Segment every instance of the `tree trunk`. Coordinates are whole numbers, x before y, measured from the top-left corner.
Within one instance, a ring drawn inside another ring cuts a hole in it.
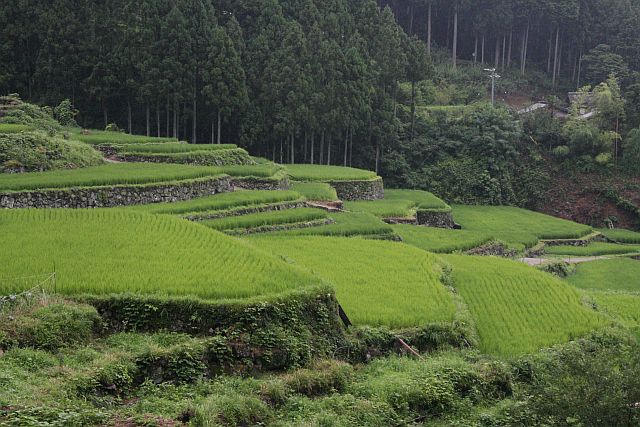
[[[221,111],[222,110],[218,109],[217,116],[217,143],[219,144],[223,143],[221,141],[221,134],[222,136],[221,129],[221,123],[222,125],[221,118]]]
[[[319,164],[323,164],[324,162],[324,150],[325,136],[325,132],[323,129],[321,136],[320,146],[319,159]]]
[[[307,131],[305,131],[304,144],[304,163],[307,163],[308,159],[308,136]]]
[[[291,164],[295,164],[295,138],[293,133],[291,133]]]
[[[344,156],[344,160],[343,164],[345,167],[347,166],[348,158],[349,137],[349,127],[345,132],[345,141]]]
[[[457,53],[458,31],[458,7],[456,4],[455,8],[454,17],[454,24],[453,45],[453,68],[456,69],[457,67]]]
[[[558,26],[556,30],[555,47],[553,66],[552,88],[556,88],[556,73],[558,69],[558,59],[559,43],[560,31],[560,27]]]
[[[313,130],[311,136],[310,156],[310,163],[313,164],[314,164],[315,140],[315,133]]]
[[[127,97],[127,101],[128,121],[128,133],[131,134],[132,134],[132,111],[131,106],[130,97]]]
[[[509,41],[507,59],[507,68],[510,68],[512,57],[513,34],[513,29],[510,30]]]
[[[548,46],[548,53],[547,68],[547,72],[548,74],[551,73],[551,67],[552,47],[552,40],[553,34],[552,30],[549,37]]]
[[[167,138],[170,137],[170,101],[169,97],[167,97],[166,112],[166,136]]]
[[[211,144],[215,144],[215,120],[216,119],[212,118],[211,123],[211,137],[210,135]]]
[[[503,35],[502,52],[502,63],[501,68],[503,72],[505,70],[505,66],[506,48],[506,34]]]
[[[494,68],[498,69],[499,65],[500,57],[500,41],[499,37],[496,38],[495,55]]]
[[[380,144],[379,139],[376,143],[375,162],[375,170],[376,174],[379,174],[379,170],[380,154]]]
[[[563,51],[564,43],[562,39],[561,39],[559,51],[558,56],[558,64],[556,73],[557,77],[557,81],[559,82],[560,78],[562,63]]]
[[[482,45],[481,62],[483,66],[485,63],[485,42],[486,38],[484,34],[483,33],[482,40]]]
[[[581,50],[578,56],[578,64],[577,83],[577,88],[581,87],[580,86],[581,76],[581,69],[582,57],[582,53]]]
[[[427,48],[429,56],[431,55],[432,35],[432,1],[429,1],[428,7],[427,36]]]
[[[104,129],[105,127],[105,130],[108,125],[108,113],[104,99],[102,101],[102,106],[104,122]]]
[[[283,142],[281,137],[280,140],[280,164],[283,164]]]
[[[409,35],[412,36],[413,34],[414,13],[414,6],[412,2],[409,7],[410,11],[409,10],[410,15],[409,30]]]
[[[331,163],[331,153],[332,139],[332,135],[329,135],[327,147],[327,165],[330,165]]]
[[[416,82],[412,80],[411,85],[412,83],[411,100],[411,120],[410,137],[410,141],[412,141],[412,143],[414,139],[415,117],[416,107],[415,103],[416,87]]]
[[[160,113],[160,108],[159,103],[160,102],[156,101],[156,119],[157,135],[155,136],[159,137],[161,136],[161,132]]]
[[[476,33],[475,38],[475,44],[473,58],[474,56],[474,64],[478,63],[477,62],[478,52],[478,36]]]
[[[148,100],[146,103],[146,136],[149,137],[150,135],[150,108]]]
[[[193,108],[192,115],[192,142],[193,144],[197,144],[197,94],[195,86],[194,87],[194,93],[192,101],[192,110]]]
[[[530,25],[530,21],[528,20],[525,34],[523,55],[521,67],[522,72],[523,76],[526,72],[526,67],[528,52]]]
[[[351,128],[350,133],[350,143],[349,162],[349,166],[352,166],[353,150],[353,135],[354,131],[352,126]]]
[[[178,138],[178,110],[178,106],[177,102],[174,102],[173,117],[173,138],[176,139]]]

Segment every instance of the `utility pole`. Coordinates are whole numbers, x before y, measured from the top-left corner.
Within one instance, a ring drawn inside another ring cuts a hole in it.
[[[498,79],[502,77],[496,73],[496,68],[491,68],[489,69],[485,69],[483,70],[490,73],[489,77],[491,78],[492,88],[491,92],[492,94],[491,99],[492,97],[492,106],[495,106],[495,83],[496,79]]]

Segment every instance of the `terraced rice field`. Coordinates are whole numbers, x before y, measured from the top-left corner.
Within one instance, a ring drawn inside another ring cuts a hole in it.
[[[317,182],[292,182],[290,188],[295,191],[303,195],[307,200],[316,201],[334,201],[338,200],[336,190],[327,183]]]
[[[625,326],[637,329],[640,333],[640,294],[630,294],[610,292],[591,292],[587,294],[595,303],[599,311],[603,311],[622,323]]]
[[[286,168],[289,175],[294,181],[337,181],[360,180],[368,180],[376,178],[376,174],[373,172],[359,169],[344,167],[319,165],[300,164],[296,165],[287,165]]]
[[[592,232],[591,227],[519,208],[503,206],[476,206],[454,205],[453,210],[453,215],[456,222],[462,225],[463,229],[489,234],[495,238],[510,244],[525,247],[533,247],[540,239],[573,239],[583,237]]]
[[[608,229],[599,229],[598,231],[608,238],[617,242],[627,244],[640,244],[640,233],[628,230],[622,229],[616,229],[612,230]]]
[[[335,221],[333,224],[325,225],[317,227],[281,232],[277,234],[290,235],[299,235],[341,237],[364,236],[381,236],[393,234],[393,228],[373,215],[368,213],[355,213],[345,212],[343,213],[332,213],[328,216]]]
[[[132,135],[120,132],[112,132],[96,130],[90,130],[88,134],[83,134],[82,130],[73,128],[75,129],[66,129],[73,138],[86,143],[94,145],[113,144],[137,144],[160,143],[175,143],[178,141],[174,138],[167,138],[149,137],[142,135]]]
[[[234,231],[274,225],[288,225],[306,222],[309,222],[327,219],[328,215],[327,212],[320,209],[306,208],[300,208],[296,209],[291,209],[276,211],[264,212],[239,216],[233,216],[217,219],[201,221],[201,224],[219,231]]]
[[[239,148],[233,144],[188,144],[171,142],[169,143],[132,144],[125,144],[118,146],[118,151],[129,153],[140,153],[144,154],[149,153],[160,153],[164,154],[193,152],[202,151],[217,151],[221,150],[234,149]]]
[[[452,230],[411,225],[393,225],[392,227],[395,233],[402,237],[404,243],[411,245],[430,252],[439,253],[449,253],[469,250],[480,246],[492,240],[492,236],[481,232],[458,230]]]
[[[93,210],[16,210],[0,211],[0,233],[2,237],[2,250],[0,254],[0,294],[4,295],[29,289],[44,276],[56,271],[55,292],[65,294],[85,294],[135,293],[196,296],[208,299],[233,299],[276,294],[297,289],[304,286],[320,284],[320,279],[275,257],[256,250],[240,241],[194,223],[163,215],[149,215],[121,209],[97,209]],[[39,275],[31,281],[16,278]]]
[[[480,339],[480,349],[486,353],[503,356],[515,356],[536,351],[540,348],[568,341],[607,324],[607,319],[583,305],[578,291],[559,279],[517,262],[495,258],[462,256],[458,255],[442,255],[453,266],[452,275],[456,288],[466,302],[475,321]]]
[[[599,256],[604,255],[627,254],[636,253],[640,252],[640,245],[623,245],[599,242],[595,242],[585,246],[549,246],[545,248],[545,253],[553,255],[584,256]]]
[[[215,212],[278,203],[304,201],[303,197],[297,192],[293,191],[279,191],[257,190],[255,191],[240,191],[218,194],[211,196],[173,203],[164,203],[132,206],[127,208],[133,210],[142,211],[155,214],[163,214],[182,215],[209,212]]]
[[[574,286],[584,289],[606,290],[640,292],[640,261],[627,258],[614,258],[616,259],[602,260],[580,264],[576,268],[576,272],[567,277],[567,281]]]
[[[44,172],[13,174],[0,174],[0,191],[14,191],[44,189],[60,188],[142,184],[175,181],[223,175],[222,168],[166,164],[127,163],[111,164],[72,170],[59,170]]]
[[[260,236],[252,239],[251,243],[270,252],[281,255],[287,262],[300,266],[328,280],[335,286],[338,299],[352,322],[358,325],[401,327],[421,326],[431,322],[452,321],[455,313],[455,307],[450,293],[440,281],[439,261],[436,256],[400,243],[359,239],[304,237],[293,238],[287,237]]]
[[[401,217],[410,217],[415,216],[416,210],[421,209],[430,210],[434,209],[441,210],[449,210],[450,208],[446,203],[432,194],[424,191],[416,190],[385,190],[385,196],[383,200],[367,201],[357,201],[345,203],[345,209],[355,212],[367,212],[382,218]]]

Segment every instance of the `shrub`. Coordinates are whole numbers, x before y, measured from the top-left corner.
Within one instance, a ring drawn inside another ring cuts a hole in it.
[[[8,341],[20,347],[31,347],[51,351],[56,351],[62,347],[77,345],[86,342],[101,331],[102,321],[95,308],[86,305],[66,304],[54,304],[38,308],[26,314],[17,316],[14,320],[3,321],[0,328],[6,335]]]
[[[70,100],[65,98],[59,105],[55,107],[53,111],[55,119],[63,126],[77,127],[78,126],[75,120],[75,116],[80,112],[74,108]]]
[[[353,367],[346,363],[326,360],[316,363],[307,369],[300,369],[284,377],[285,383],[296,393],[311,397],[343,392],[353,375]]]
[[[570,148],[565,145],[560,146],[556,147],[552,150],[552,154],[557,157],[561,159],[563,159],[569,156],[570,152]]]
[[[27,171],[41,171],[66,168],[77,168],[98,165],[103,162],[101,154],[90,147],[77,141],[70,141],[55,137],[51,137],[39,132],[29,132],[26,133],[0,134],[0,170],[18,166]]]

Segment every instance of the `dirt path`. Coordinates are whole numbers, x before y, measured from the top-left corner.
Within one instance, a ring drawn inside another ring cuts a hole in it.
[[[601,260],[610,259],[602,256],[594,256],[592,257],[571,257],[559,259],[562,261],[569,264],[576,264]],[[522,258],[518,260],[531,266],[536,266],[541,265],[549,261],[551,259],[543,258]]]

